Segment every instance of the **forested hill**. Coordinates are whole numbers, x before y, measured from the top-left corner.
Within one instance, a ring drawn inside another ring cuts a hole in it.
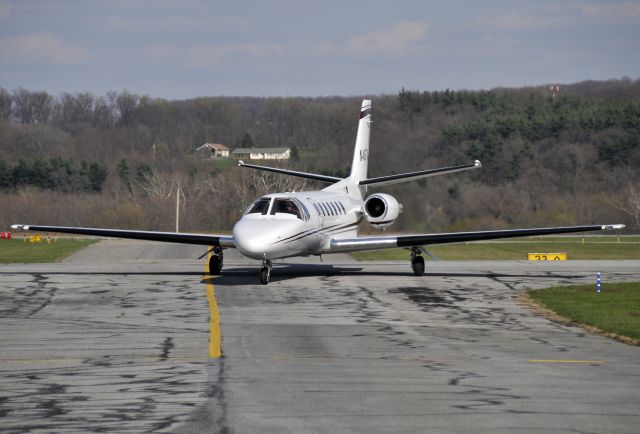
[[[231,162],[204,160],[192,152],[205,142],[223,143],[230,148],[291,146],[294,157],[287,167],[336,175],[346,175],[351,158],[361,97],[299,98],[251,98],[205,97],[181,101],[167,101],[120,91],[101,96],[84,93],[52,95],[42,91],[0,89],[0,224],[3,228],[14,221],[171,229],[174,198],[179,185],[184,196],[183,230],[229,229],[244,207],[256,196],[271,190],[315,187],[295,179],[285,179],[237,168]],[[554,99],[548,86],[484,91],[451,91],[425,92],[402,89],[398,94],[373,97],[370,175],[374,176],[481,160],[484,169],[395,186],[384,190],[397,196],[406,209],[393,230],[429,231],[540,225],[625,222],[640,231],[640,81],[622,80],[563,85]]]

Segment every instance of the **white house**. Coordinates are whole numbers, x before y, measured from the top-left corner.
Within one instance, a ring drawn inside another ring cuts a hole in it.
[[[247,158],[253,160],[258,160],[262,159],[269,160],[288,160],[291,156],[291,152],[290,148],[282,147],[277,148],[237,148],[231,152],[232,157],[237,158]]]
[[[230,150],[225,145],[219,144],[205,143],[205,144],[197,148],[195,152],[203,154],[211,158],[225,158],[229,157]]]

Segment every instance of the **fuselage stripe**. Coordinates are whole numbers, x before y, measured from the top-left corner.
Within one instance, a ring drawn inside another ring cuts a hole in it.
[[[287,243],[288,243],[300,240],[305,238],[311,235],[314,235],[320,232],[322,232],[328,229],[331,229],[336,228],[331,232],[334,233],[339,233],[346,232],[348,228],[359,225],[359,221],[354,223],[346,224],[346,225],[339,227],[335,227],[340,225],[336,225],[330,228],[326,228],[321,230],[318,230],[314,232],[297,237],[299,238],[292,239],[286,242]]]

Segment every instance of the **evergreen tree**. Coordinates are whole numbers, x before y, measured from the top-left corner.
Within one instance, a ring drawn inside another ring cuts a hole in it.
[[[88,173],[89,184],[92,191],[97,192],[102,191],[102,187],[107,177],[108,173],[106,166],[95,162],[90,164],[89,168]]]
[[[251,148],[255,147],[255,143],[252,137],[249,133],[245,133],[242,140],[240,144],[240,147],[245,148]]]
[[[7,189],[13,186],[13,174],[11,169],[8,164],[4,160],[0,160],[0,189]]]
[[[136,168],[136,182],[141,185],[147,184],[153,175],[153,171],[150,166],[144,163],[139,163]]]

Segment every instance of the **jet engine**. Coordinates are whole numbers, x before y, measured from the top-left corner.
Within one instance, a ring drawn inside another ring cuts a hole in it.
[[[394,223],[399,214],[402,210],[402,205],[398,203],[394,197],[388,194],[380,193],[376,193],[367,198],[364,203],[364,211],[368,222],[377,229],[382,230]]]

